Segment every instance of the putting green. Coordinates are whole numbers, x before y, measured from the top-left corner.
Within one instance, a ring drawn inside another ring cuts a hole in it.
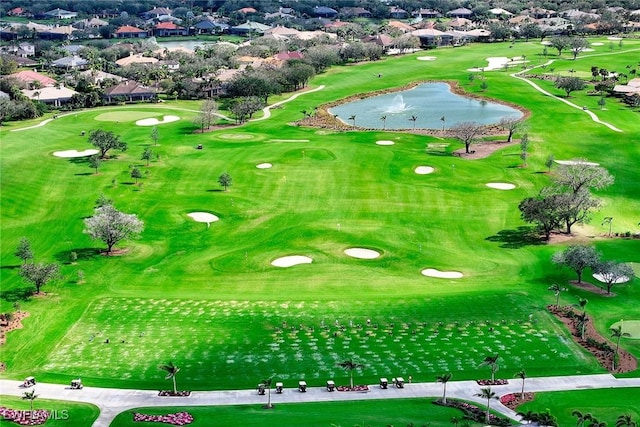
[[[142,119],[156,117],[164,115],[162,112],[134,111],[128,110],[120,110],[116,111],[113,111],[100,114],[94,118],[98,121],[125,122],[131,122],[136,121]]]
[[[610,326],[612,328],[616,328],[622,325],[622,332],[627,333],[631,336],[623,337],[630,339],[640,339],[640,320],[622,320],[624,321],[619,321]]]

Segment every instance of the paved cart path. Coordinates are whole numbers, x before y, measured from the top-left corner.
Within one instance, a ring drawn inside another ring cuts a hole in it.
[[[157,391],[87,387],[80,390],[72,390],[67,386],[58,384],[39,383],[34,387],[40,398],[74,401],[94,404],[100,408],[100,414],[93,427],[108,427],[117,414],[132,408],[162,406],[215,406],[249,404],[265,404],[267,397],[258,395],[256,390],[194,391],[189,397],[159,397]],[[271,397],[272,403],[326,402],[356,400],[440,397],[442,393],[442,383],[420,383],[406,384],[404,388],[398,390],[392,386],[385,390],[380,389],[378,385],[371,385],[369,392],[328,392],[325,387],[309,387],[306,393],[299,393],[293,382],[286,384],[283,394],[277,394],[272,390]],[[526,391],[532,392],[611,388],[640,387],[640,378],[617,379],[608,373],[598,375],[586,375],[528,378],[525,383]],[[476,402],[482,407],[485,401],[475,396],[482,388],[474,381],[448,381],[447,386],[447,397],[463,399]],[[22,396],[25,390],[20,381],[0,380],[0,394],[15,396]],[[521,379],[511,379],[508,385],[493,386],[492,390],[499,396],[510,393],[518,393],[521,389]],[[515,412],[505,407],[497,400],[492,403],[492,409],[515,420],[519,419]]]

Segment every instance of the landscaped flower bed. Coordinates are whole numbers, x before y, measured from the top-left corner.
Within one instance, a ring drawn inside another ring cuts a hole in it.
[[[357,385],[352,388],[348,386],[337,386],[336,389],[338,391],[354,391],[365,392],[369,391],[369,387],[366,385]]]
[[[190,396],[191,391],[178,391],[175,393],[172,391],[161,390],[163,391],[159,391],[158,396],[163,397],[169,396],[170,397],[186,397]]]
[[[444,404],[439,400],[434,401],[433,403],[444,406],[456,408],[461,410],[468,416],[475,421],[484,423],[486,415],[486,411],[473,404],[453,399],[448,399],[446,404]],[[510,421],[506,419],[498,417],[492,414],[489,414],[489,425],[506,426],[512,425]]]
[[[46,410],[36,410],[32,411],[28,410],[15,410],[8,408],[4,407],[0,407],[0,417],[5,419],[16,423],[20,425],[42,425],[48,420],[49,416],[49,412]]]
[[[178,412],[178,413],[162,415],[151,415],[139,413],[133,413],[133,418],[134,422],[156,422],[180,426],[191,424],[194,420],[192,415],[187,412]]]
[[[532,401],[534,397],[534,393],[526,392],[528,393],[524,393],[524,397],[519,393],[512,393],[504,395],[500,397],[500,402],[505,406],[513,410],[514,410],[520,405],[527,402]]]
[[[506,385],[508,384],[508,380],[504,379],[500,379],[490,380],[487,379],[483,380],[477,380],[477,383],[482,386],[489,386],[502,385]]]

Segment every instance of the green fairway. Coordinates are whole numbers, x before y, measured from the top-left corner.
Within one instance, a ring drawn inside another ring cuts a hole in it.
[[[90,426],[97,418],[99,414],[99,410],[95,405],[64,401],[41,399],[33,400],[33,410],[45,410],[49,412],[49,417],[45,425],[57,427],[73,425],[76,426]],[[0,395],[0,406],[15,410],[30,411],[30,401],[16,397]],[[5,426],[18,425],[8,420],[0,419],[0,425]],[[23,415],[28,418],[28,412]]]
[[[63,115],[41,127],[12,132],[39,122],[10,123],[0,129],[1,312],[9,311],[15,302],[31,315],[23,320],[23,328],[9,333],[2,351],[6,379],[35,375],[39,381],[65,382],[80,376],[87,385],[155,389],[171,387],[157,365],[173,361],[179,368],[178,387],[191,390],[249,388],[271,374],[284,381],[304,380],[318,386],[331,378],[346,384],[349,375],[336,364],[351,357],[366,367],[354,374],[358,383],[374,383],[379,376],[413,375],[414,381],[433,381],[436,375],[451,371],[457,379],[486,378],[491,372],[480,364],[487,355],[500,354],[498,377],[510,378],[523,367],[529,376],[604,373],[593,357],[574,344],[568,332],[544,310],[555,298],[547,289],[553,282],[570,286],[560,299],[566,305],[588,297],[587,310],[604,336],[619,319],[640,319],[638,279],[613,288],[616,297],[604,297],[567,284],[576,275],[551,263],[550,256],[568,243],[548,245],[529,239],[517,205],[550,181],[544,163],[550,153],[560,160],[583,158],[602,164],[615,178],[615,185],[596,193],[603,203],[590,225],[578,228],[576,242],[590,242],[610,260],[640,263],[640,239],[604,237],[603,217],[612,216],[614,233],[638,232],[640,194],[638,113],[611,98],[599,116],[624,132],[598,124],[582,111],[542,94],[502,70],[484,73],[488,89],[468,80],[469,68],[485,64],[488,57],[526,55],[534,64],[546,62],[541,45],[532,43],[482,45],[434,51],[435,61],[417,61],[424,52],[351,67],[335,67],[312,80],[311,87],[326,86],[273,109],[271,118],[200,134],[194,122],[200,103],[183,101],[90,110]],[[523,168],[518,144],[506,147],[481,160],[469,160],[449,154],[463,145],[452,139],[398,132],[315,129],[292,124],[315,107],[353,94],[398,87],[416,80],[456,80],[468,92],[520,105],[532,113],[527,122],[531,145],[528,166]],[[101,194],[113,200],[117,210],[138,215],[146,224],[141,238],[116,245],[126,252],[109,258],[101,253],[106,247],[82,232]],[[61,262],[61,279],[42,288],[48,295],[34,297],[18,275],[20,260],[13,254],[23,235],[31,241],[37,262]],[[96,173],[85,158],[56,158],[53,151],[91,149],[86,134],[97,128],[114,132],[130,145],[126,152],[113,152]],[[573,61],[560,58],[555,66],[589,71],[594,62],[619,66],[636,61],[640,40],[630,40],[611,53],[606,45]],[[153,145],[151,127],[135,126],[136,119],[178,115],[181,120],[158,125],[158,145]],[[284,269],[270,263],[285,256],[308,256],[312,262]],[[377,250],[381,257],[359,260],[343,253],[353,247]],[[428,268],[462,273],[458,279],[425,277],[420,272]],[[194,221],[188,213],[209,212],[220,219],[209,224]],[[620,346],[640,357],[640,340],[623,338]],[[571,101],[580,105],[594,102],[585,92],[573,94]],[[217,182],[224,171],[234,179],[227,192]],[[487,183],[513,183],[513,191],[488,188]],[[147,146],[154,152],[149,167],[140,157]],[[144,172],[137,185],[131,175],[133,166]],[[535,80],[543,88],[562,96],[549,82]],[[419,165],[434,168],[429,175],[414,172]],[[394,145],[377,145],[377,141],[394,141]]]

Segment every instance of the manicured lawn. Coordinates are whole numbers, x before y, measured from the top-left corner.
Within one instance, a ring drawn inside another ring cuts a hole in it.
[[[92,110],[64,115],[42,127],[14,133],[10,130],[37,123],[12,123],[0,130],[2,295],[0,310],[7,311],[16,300],[28,313],[23,329],[10,333],[2,354],[8,368],[3,377],[37,376],[40,381],[66,382],[80,375],[87,385],[158,389],[171,386],[157,366],[171,360],[181,368],[177,382],[182,389],[249,388],[273,372],[281,380],[305,379],[313,386],[332,378],[344,384],[349,376],[335,364],[352,357],[366,366],[356,376],[359,382],[376,383],[378,376],[412,375],[415,381],[433,381],[436,375],[453,371],[456,380],[489,376],[489,370],[478,366],[486,355],[500,353],[500,377],[510,378],[523,367],[530,376],[603,372],[594,359],[573,344],[565,330],[543,310],[554,299],[547,287],[574,279],[573,272],[553,267],[549,257],[564,246],[539,244],[524,239],[517,204],[549,182],[543,162],[551,152],[558,159],[586,158],[607,168],[616,178],[615,185],[597,193],[604,203],[578,241],[592,242],[607,259],[640,262],[640,240],[602,238],[602,217],[614,216],[614,232],[637,231],[640,191],[635,135],[640,133],[638,114],[610,99],[606,107],[616,111],[603,118],[625,131],[620,134],[592,121],[587,115],[541,94],[502,71],[484,72],[489,88],[483,93],[477,80],[469,84],[467,68],[485,65],[487,57],[524,55],[536,60],[542,46],[534,42],[475,46],[433,52],[436,61],[416,61],[423,53],[355,66],[336,67],[313,79],[311,86],[325,89],[302,96],[274,111],[271,119],[194,135],[197,103],[183,101]],[[416,80],[459,80],[464,89],[521,105],[532,111],[527,125],[532,145],[528,168],[520,167],[519,146],[505,148],[484,159],[471,161],[445,154],[462,145],[454,140],[396,132],[313,129],[290,125],[313,107],[352,94],[398,86]],[[112,199],[119,210],[137,214],[147,225],[140,239],[122,243],[127,253],[112,257],[101,256],[102,245],[83,234],[83,218],[90,216],[101,193]],[[614,287],[615,297],[596,296],[573,287],[561,296],[565,305],[587,296],[587,309],[604,335],[616,321],[640,319],[638,279],[631,283]],[[33,297],[18,275],[19,260],[13,253],[22,235],[30,239],[38,262],[62,262],[62,279],[44,288],[48,295]],[[102,164],[97,175],[84,159],[56,159],[53,151],[91,148],[81,131],[113,130],[130,146]],[[159,139],[149,168],[139,157],[151,142],[151,128],[136,126],[135,120],[167,114],[181,116],[179,121],[158,126]],[[635,60],[640,41],[627,41],[628,52],[603,50],[596,60],[604,65],[612,57],[621,64]],[[287,255],[308,255],[314,262],[289,268],[273,267],[272,260]],[[376,249],[382,257],[372,260],[353,259],[343,253],[349,247]],[[462,272],[462,279],[435,279],[419,274],[425,268]],[[192,211],[210,212],[221,219],[208,227],[186,216]],[[221,191],[216,178],[225,171],[234,179],[228,192]],[[485,187],[488,182],[514,183],[517,188],[506,192]],[[585,55],[569,65],[588,71],[593,61]],[[640,341],[624,339],[621,345],[640,356]],[[144,177],[137,186],[130,175],[131,166],[142,167]],[[427,154],[427,144],[445,144],[444,153]],[[431,175],[416,175],[416,166],[434,167]],[[394,146],[375,145],[377,140],[394,140]],[[270,170],[255,168],[264,161],[274,164]],[[78,254],[78,262],[70,263],[71,252]],[[78,284],[79,270],[86,280]]]
[[[97,418],[99,414],[99,410],[95,405],[63,401],[36,398],[33,403],[33,410],[45,410],[49,411],[49,418],[45,425],[47,426],[67,426],[71,425],[78,426],[90,426]],[[7,396],[2,395],[0,398],[0,406],[16,410],[30,411],[30,402],[17,397]],[[0,418],[0,425],[5,426],[18,425],[10,421]]]
[[[550,413],[557,416],[559,426],[567,426],[574,425],[578,419],[571,415],[575,409],[584,414],[588,413],[600,421],[604,421],[610,426],[614,426],[618,416],[626,414],[631,416],[637,423],[640,419],[640,409],[638,405],[640,398],[640,389],[636,388],[627,389],[607,389],[587,390],[568,392],[558,392],[536,393],[535,400],[517,408],[519,412],[526,412],[530,410],[534,412],[543,412],[549,409]]]

